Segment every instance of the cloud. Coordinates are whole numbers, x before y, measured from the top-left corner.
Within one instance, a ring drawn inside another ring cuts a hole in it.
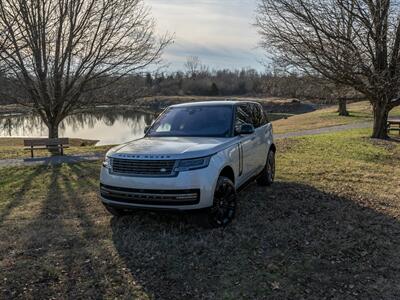
[[[165,58],[170,61],[172,70],[181,68],[187,56],[194,55],[199,56],[203,62],[213,68],[231,68],[252,67],[260,69],[261,65],[257,62],[262,56],[262,52],[255,49],[259,41],[256,30],[253,25],[256,5],[256,0],[202,0],[198,1],[190,0],[186,1],[180,0],[148,0],[158,24],[158,29],[160,33],[167,31],[175,34],[175,44],[166,50]]]
[[[188,56],[198,56],[201,60],[203,64],[205,64],[211,68],[223,68],[238,69],[250,67],[258,69],[262,68],[257,59],[263,55],[261,51],[255,49],[251,50],[241,47],[236,47],[228,45],[219,45],[219,46],[200,43],[195,43],[188,41],[184,41],[186,42],[173,44],[165,53],[165,58],[173,63],[172,68],[177,67],[177,69],[182,68],[185,61]]]

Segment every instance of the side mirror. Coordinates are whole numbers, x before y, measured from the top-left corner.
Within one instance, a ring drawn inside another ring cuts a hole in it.
[[[246,135],[253,134],[255,131],[254,126],[251,124],[242,124],[240,127],[239,131],[238,132],[239,134]]]
[[[147,132],[151,127],[151,125],[146,125],[144,129],[144,134],[148,133]]]

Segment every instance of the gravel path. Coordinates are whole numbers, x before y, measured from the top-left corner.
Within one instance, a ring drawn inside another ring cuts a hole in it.
[[[98,153],[94,154],[75,155],[65,156],[41,157],[30,159],[4,159],[0,160],[0,167],[21,166],[46,165],[56,165],[64,163],[75,163],[87,161],[93,161],[101,159],[105,155],[102,153]],[[274,134],[275,139],[281,139],[285,138],[302,136],[313,135],[321,134],[326,133],[343,131],[351,129],[367,128],[372,125],[369,123],[357,123],[353,124],[344,125],[328,127],[317,129],[286,133],[284,134]]]

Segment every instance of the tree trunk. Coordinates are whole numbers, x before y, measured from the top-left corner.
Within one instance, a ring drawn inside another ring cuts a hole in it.
[[[56,138],[60,137],[58,135],[58,124],[56,124],[50,123],[48,126],[48,137],[51,138]]]
[[[347,110],[347,100],[344,98],[340,98],[339,101],[339,108],[338,113],[339,111],[339,116],[349,116],[349,112]]]
[[[388,116],[389,112],[386,105],[379,102],[377,102],[373,104],[373,110],[374,120],[372,138],[383,139],[387,139],[388,137],[387,126]]]

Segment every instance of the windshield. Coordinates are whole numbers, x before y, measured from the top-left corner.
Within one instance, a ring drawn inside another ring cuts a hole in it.
[[[171,108],[164,112],[147,133],[147,136],[164,136],[168,137],[183,136],[214,137],[231,137],[233,108],[230,106],[199,106],[197,107],[179,107]]]

